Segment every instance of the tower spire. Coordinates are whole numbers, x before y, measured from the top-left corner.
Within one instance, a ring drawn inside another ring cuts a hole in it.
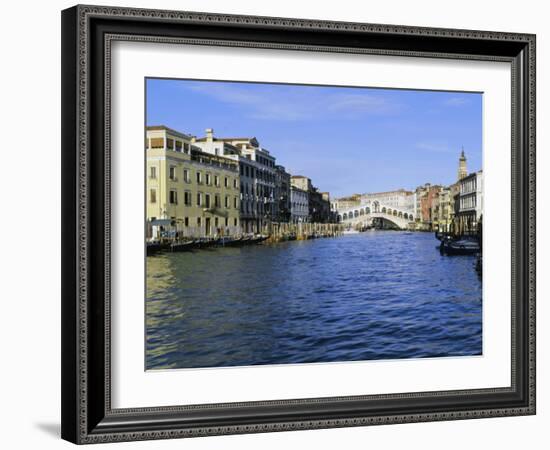
[[[467,176],[467,172],[466,159],[464,151],[464,147],[462,145],[461,154],[459,159],[458,176],[458,180],[460,180]]]

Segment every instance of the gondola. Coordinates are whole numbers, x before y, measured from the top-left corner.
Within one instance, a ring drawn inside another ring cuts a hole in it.
[[[187,241],[185,242],[175,242],[171,244],[170,249],[173,252],[177,252],[188,251],[192,250],[195,246],[195,242],[193,241]]]
[[[154,242],[147,242],[146,245],[146,252],[147,256],[150,256],[158,253],[163,250],[164,250],[165,246],[164,247],[161,243],[157,241],[152,241]]]
[[[441,252],[448,255],[474,255],[480,253],[480,248],[479,243],[473,240],[463,239],[457,240],[442,240],[440,248]]]

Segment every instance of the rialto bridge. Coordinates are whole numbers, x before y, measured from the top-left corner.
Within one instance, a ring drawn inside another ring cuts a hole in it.
[[[339,222],[352,228],[372,226],[374,219],[378,219],[389,222],[394,226],[400,229],[406,229],[410,228],[410,224],[414,222],[414,216],[412,213],[398,209],[393,207],[389,207],[379,203],[378,200],[368,204],[355,207],[337,212],[337,217]]]

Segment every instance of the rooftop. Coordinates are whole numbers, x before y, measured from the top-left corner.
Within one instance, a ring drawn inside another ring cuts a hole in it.
[[[147,126],[146,129],[148,131],[166,131],[167,133],[187,139],[191,139],[193,137],[192,136],[175,130],[168,127],[164,125],[155,125],[153,126]]]

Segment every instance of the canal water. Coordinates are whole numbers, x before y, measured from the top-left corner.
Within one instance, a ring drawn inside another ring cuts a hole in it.
[[[431,233],[409,233],[389,231],[368,231],[364,233],[331,238],[234,248],[221,248],[147,257],[146,340],[146,369],[188,368],[433,357],[480,355],[482,351],[482,303],[481,282],[474,268],[476,258],[469,256],[442,256],[436,247],[438,243]]]

